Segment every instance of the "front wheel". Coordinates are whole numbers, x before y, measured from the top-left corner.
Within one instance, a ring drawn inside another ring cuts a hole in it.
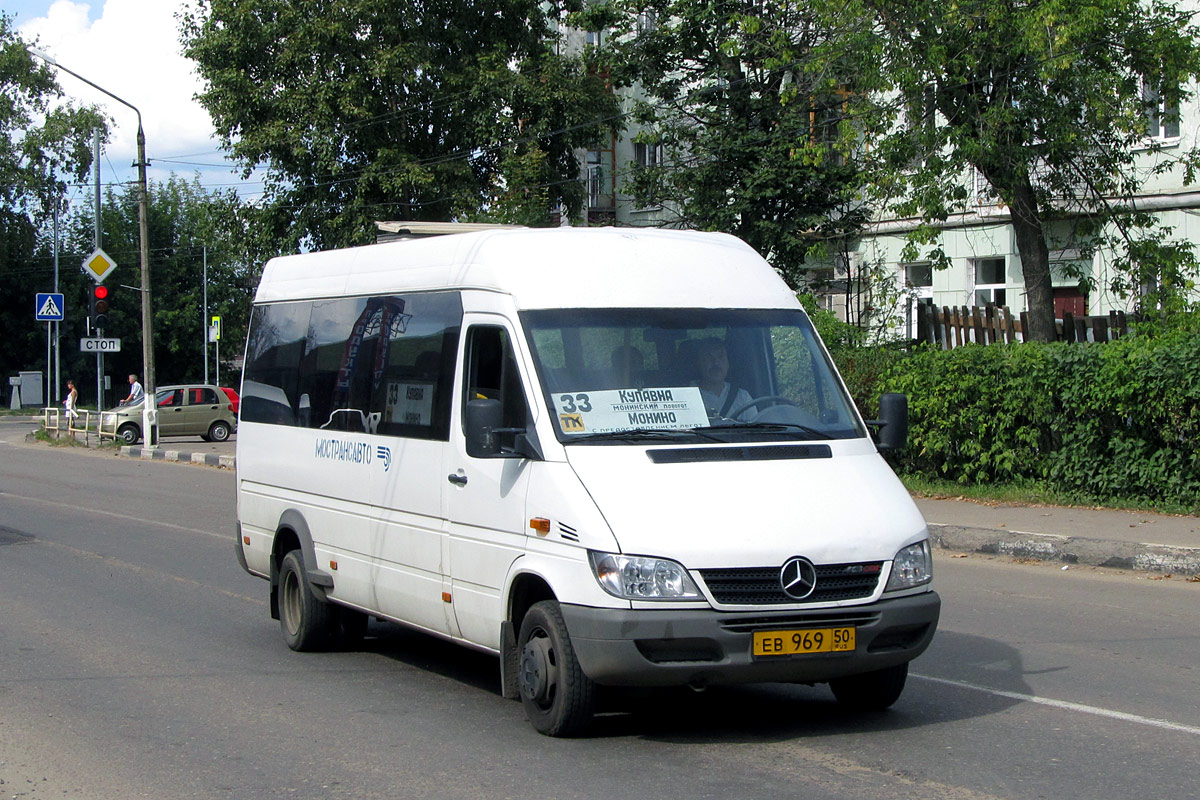
[[[280,567],[279,580],[279,613],[281,629],[287,644],[292,650],[304,652],[325,649],[330,643],[336,620],[336,608],[316,597],[309,585],[299,549],[286,553]]]
[[[141,435],[139,427],[132,423],[127,423],[119,428],[117,432],[118,437],[125,445],[133,445],[139,440]]]
[[[519,695],[531,723],[538,732],[551,736],[569,736],[579,733],[590,723],[593,714],[595,685],[583,672],[575,655],[558,602],[547,599],[534,604],[527,612],[522,622],[517,644],[519,657],[518,678]]]
[[[839,703],[855,711],[881,711],[886,709],[897,701],[905,686],[908,669],[908,663],[862,674],[831,680],[830,686]]]

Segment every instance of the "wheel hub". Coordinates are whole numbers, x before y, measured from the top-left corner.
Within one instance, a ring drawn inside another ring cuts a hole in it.
[[[535,638],[527,642],[522,652],[518,678],[522,694],[527,698],[542,705],[549,699],[552,683],[550,645],[546,638]]]

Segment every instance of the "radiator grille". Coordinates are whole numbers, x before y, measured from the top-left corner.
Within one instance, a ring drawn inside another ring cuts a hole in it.
[[[831,602],[869,597],[875,592],[881,572],[882,562],[866,562],[857,564],[816,565],[816,588],[807,598],[799,601],[785,594],[780,583],[780,567],[764,567],[699,570],[703,579],[717,603],[733,605],[760,605]]]

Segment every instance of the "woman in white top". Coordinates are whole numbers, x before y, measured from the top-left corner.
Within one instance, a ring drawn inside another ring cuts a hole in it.
[[[78,418],[77,405],[77,398],[78,396],[76,386],[72,380],[67,380],[66,384],[68,389],[68,392],[64,400],[65,415],[67,419],[68,428],[74,427],[74,421]]]

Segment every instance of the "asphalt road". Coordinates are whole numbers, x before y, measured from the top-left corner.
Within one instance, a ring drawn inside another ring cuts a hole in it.
[[[825,687],[784,686],[611,696],[590,739],[553,741],[531,730],[519,703],[499,697],[497,660],[391,626],[376,625],[360,651],[298,655],[288,650],[268,612],[266,583],[242,573],[233,557],[233,474],[227,470],[16,443],[7,423],[0,426],[0,797],[145,798],[648,798],[1043,798],[1194,797],[1200,795],[1200,665],[1200,585],[1111,572],[938,554],[935,580],[944,600],[943,623],[931,649],[915,663],[906,693],[891,711],[878,715],[844,713]]]

